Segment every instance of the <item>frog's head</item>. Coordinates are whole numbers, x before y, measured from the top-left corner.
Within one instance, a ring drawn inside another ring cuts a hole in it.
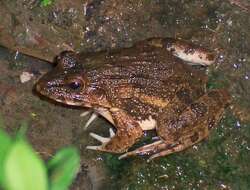
[[[36,91],[44,96],[59,102],[69,105],[89,107],[92,107],[96,105],[101,105],[106,104],[106,98],[105,94],[102,89],[101,89],[96,86],[91,82],[87,78],[82,64],[79,63],[78,55],[73,52],[67,51],[60,54],[57,58],[57,64],[55,68],[40,78],[36,85]]]

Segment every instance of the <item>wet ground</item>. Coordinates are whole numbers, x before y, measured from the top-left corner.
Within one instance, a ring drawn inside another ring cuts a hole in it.
[[[59,0],[46,7],[41,7],[39,0],[0,1],[0,45],[19,51],[9,55],[0,48],[0,111],[4,118],[9,133],[14,134],[18,129],[18,125],[23,119],[29,122],[28,138],[38,153],[45,159],[49,157],[59,148],[74,143],[81,151],[82,167],[72,189],[86,190],[93,189],[195,189],[250,189],[250,113],[250,14],[248,1],[190,1],[186,0],[178,1],[149,0],[127,1],[104,0],[74,1]],[[37,79],[50,68],[50,64],[22,57],[21,52],[45,60],[52,61],[57,54],[64,50],[69,50],[90,52],[129,46],[138,41],[150,37],[178,37],[215,50],[218,54],[217,63],[208,69],[209,81],[209,88],[223,87],[229,90],[233,100],[218,128],[214,130],[208,139],[188,150],[146,163],[146,158],[138,157],[119,161],[116,155],[106,154],[85,150],[85,145],[98,143],[88,136],[90,131],[94,131],[99,134],[107,135],[109,123],[100,118],[93,123],[88,131],[83,131],[83,126],[89,117],[79,117],[83,110],[66,107],[40,99],[33,91],[33,86]],[[33,73],[33,77],[27,82],[21,84],[20,77],[23,72]]]

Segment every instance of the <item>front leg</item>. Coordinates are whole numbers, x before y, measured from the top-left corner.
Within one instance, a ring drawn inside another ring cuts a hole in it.
[[[114,126],[117,130],[115,135],[111,130],[110,134],[111,138],[105,138],[100,136],[93,133],[89,134],[93,137],[98,140],[102,142],[102,145],[98,146],[88,146],[85,148],[89,149],[115,153],[122,153],[126,151],[130,147],[142,136],[143,132],[143,131],[139,125],[132,117],[122,110],[115,108],[111,108],[110,111],[114,122]]]

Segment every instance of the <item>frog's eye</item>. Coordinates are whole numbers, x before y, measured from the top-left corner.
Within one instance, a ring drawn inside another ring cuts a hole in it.
[[[69,82],[69,87],[74,90],[75,90],[79,89],[83,87],[83,82],[79,80],[74,80]]]

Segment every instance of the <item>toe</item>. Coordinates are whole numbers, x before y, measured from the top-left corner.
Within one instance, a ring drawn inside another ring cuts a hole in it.
[[[92,113],[91,117],[90,117],[84,126],[84,131],[85,129],[86,131],[89,126],[98,116],[96,113]]]
[[[93,150],[101,150],[101,146],[86,146],[86,149]]]
[[[110,141],[110,138],[103,137],[94,133],[90,133],[90,136],[99,141],[102,143],[106,143]]]
[[[112,128],[109,128],[110,138],[114,137],[115,135],[115,133]]]

